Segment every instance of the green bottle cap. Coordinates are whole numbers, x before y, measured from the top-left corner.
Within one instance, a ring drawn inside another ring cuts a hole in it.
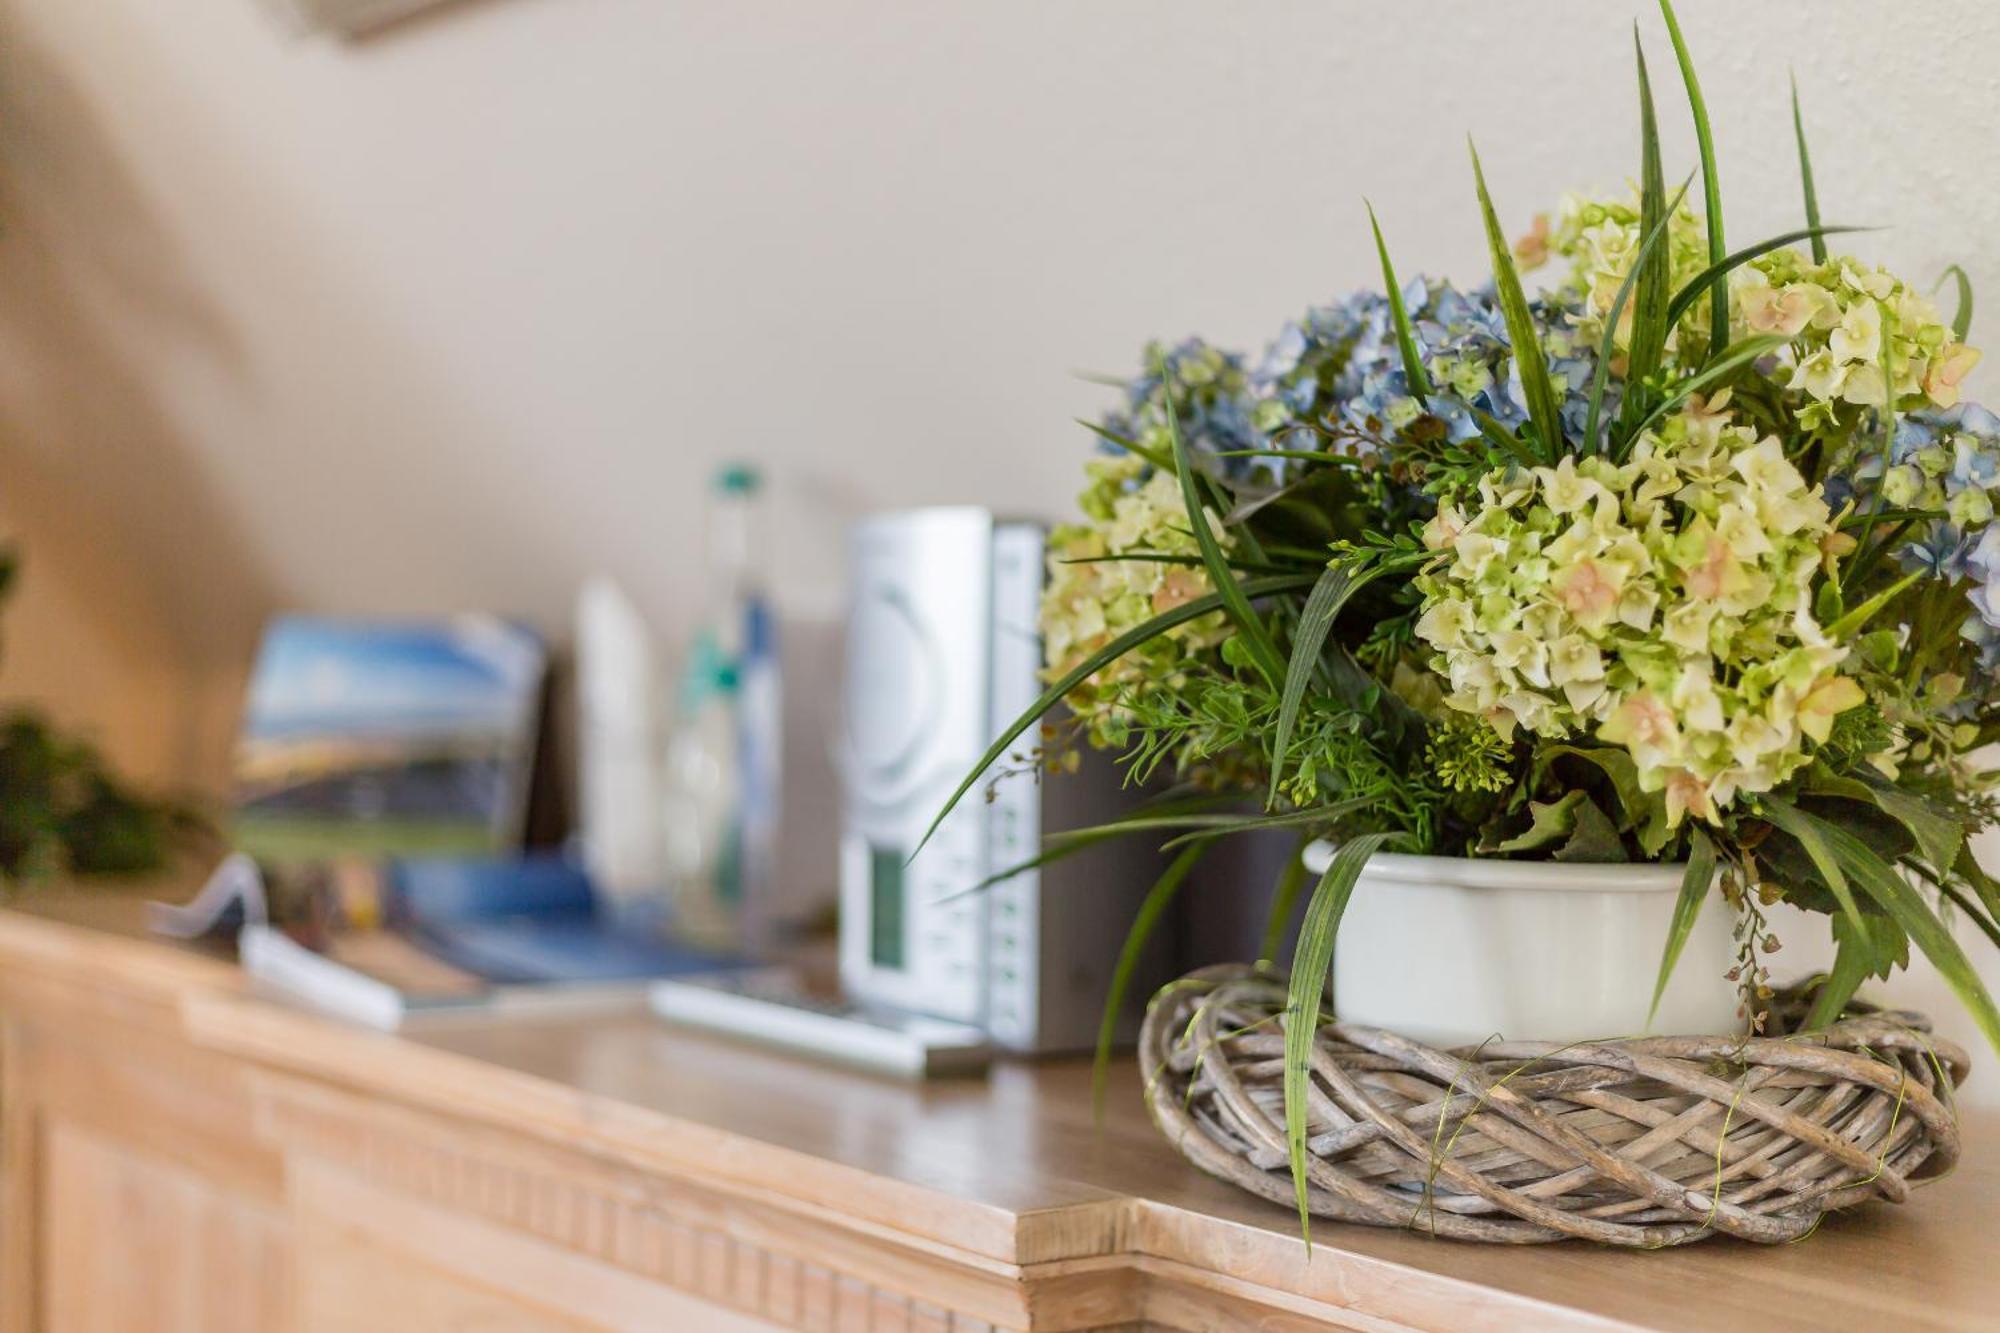
[[[730,463],[719,468],[712,478],[712,486],[715,491],[722,494],[745,495],[754,494],[761,486],[761,475],[754,466],[743,463]]]

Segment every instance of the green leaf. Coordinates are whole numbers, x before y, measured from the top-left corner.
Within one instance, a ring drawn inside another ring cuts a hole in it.
[[[1426,405],[1431,386],[1421,359],[1411,322],[1379,224],[1371,204],[1367,208],[1383,276],[1391,318],[1408,383],[1419,402]]]
[[[1308,872],[1304,859],[1305,850],[1312,842],[1311,836],[1302,836],[1279,879],[1269,912],[1258,957],[1260,964],[1267,963],[1275,958],[1304,886]]]
[[[1854,929],[1865,937],[1868,929],[1839,860],[1835,856],[1825,836],[1833,828],[1830,824],[1773,795],[1765,794],[1758,798],[1757,814],[1799,843]]]
[[[1189,525],[1210,576],[1249,655],[1274,689],[1284,680],[1284,663],[1261,620],[1232,577],[1225,556],[1209,524],[1196,473],[1179,428],[1170,390],[1163,394],[1175,470],[1179,480]],[[1163,354],[1158,361],[1157,372],[1164,386],[1169,384],[1169,370]]]
[[[1334,562],[1323,571],[1308,598],[1294,633],[1291,657],[1283,678],[1281,704],[1273,743],[1271,779],[1266,805],[1276,805],[1290,741],[1308,685],[1319,663],[1320,653],[1334,620],[1351,596],[1375,576],[1367,572],[1357,575],[1345,562]]]
[[[1341,843],[1315,887],[1307,907],[1293,961],[1286,1006],[1284,1096],[1285,1118],[1290,1162],[1303,1237],[1310,1248],[1306,1150],[1311,1059],[1321,1012],[1321,998],[1331,969],[1339,923],[1363,866],[1380,848],[1406,835],[1375,833]]]
[[[1052,685],[995,740],[945,802],[912,852],[912,857],[925,846],[947,816],[978,780],[1030,726],[1093,674],[1139,646],[1183,624],[1224,607],[1223,594],[1210,593],[1154,617],[1104,645]],[[1228,585],[1242,598],[1247,599],[1309,588],[1314,581],[1313,575],[1285,575],[1247,581],[1239,585],[1232,580]]]
[[[1556,862],[1599,864],[1624,863],[1630,860],[1618,830],[1609,817],[1595,801],[1587,797],[1574,807],[1574,829],[1566,842],[1551,854]]]
[[[1968,337],[1973,313],[1973,290],[1969,276],[1961,266],[1954,264],[1947,268],[1940,280],[1940,286],[1946,277],[1956,278],[1957,304],[1951,326],[1955,339],[1962,342]]]
[[[1634,830],[1642,850],[1650,856],[1664,850],[1670,836],[1663,793],[1645,791],[1641,786],[1636,765],[1626,750],[1605,746],[1584,746],[1564,744],[1547,744],[1536,748],[1534,781],[1539,784],[1549,772],[1554,759],[1569,756],[1596,766],[1612,784],[1623,816],[1621,827]]]
[[[1569,837],[1576,828],[1576,806],[1587,799],[1585,792],[1573,789],[1554,802],[1530,801],[1530,826],[1526,831],[1484,850],[1502,854],[1536,850],[1547,847]]]
[[[1648,1015],[1648,1027],[1654,1019],[1673,971],[1695,924],[1702,906],[1710,894],[1716,872],[1717,856],[1713,841],[1699,828],[1693,828],[1689,854],[1663,952],[1662,959]]]
[[[1488,190],[1476,148],[1471,148],[1476,185],[1492,262],[1497,296],[1505,318],[1512,352],[1521,379],[1530,421],[1539,437],[1539,462],[1553,462],[1561,451],[1564,441],[1558,408],[1542,344],[1507,241],[1503,233]]]
[[[1697,140],[1704,188],[1709,258],[1712,264],[1720,263],[1726,255],[1722,209],[1712,130],[1694,66],[1670,0],[1660,0],[1660,6],[1676,56],[1688,98]],[[1711,356],[1720,356],[1729,343],[1729,298],[1726,280],[1718,277],[1711,281]]]
[[[1789,231],[1735,251],[1709,266],[1685,284],[1674,296],[1668,307],[1667,321],[1669,328],[1676,323],[1713,283],[1754,258],[1802,239],[1812,238],[1816,245],[1821,245],[1821,238],[1828,235],[1871,231],[1871,227],[1838,225],[1816,226]]]
[[[1654,245],[1635,257],[1629,277],[1637,277],[1637,301],[1628,349],[1627,394],[1621,412],[1621,423],[1629,427],[1643,418],[1646,410],[1647,382],[1659,366],[1672,321],[1662,316],[1671,274],[1670,245]],[[1655,238],[1670,226],[1671,211],[1666,204],[1657,125],[1650,81],[1636,22],[1633,35],[1640,103],[1642,155],[1641,180],[1641,236]],[[1615,333],[1617,313],[1606,331],[1607,346]],[[1585,440],[1586,449],[1596,446],[1593,432]]]
[[[1123,1010],[1126,994],[1149,939],[1182,885],[1209,845],[1202,841],[1186,848],[1171,862],[1146,895],[1132,923],[1116,961],[1100,1023],[1093,1064],[1092,1101],[1094,1116],[1102,1117],[1110,1061],[1118,1020]]]
[[[1966,955],[1931,907],[1915,889],[1869,847],[1840,826],[1826,822],[1820,830],[1826,844],[1854,882],[1885,911],[1929,959],[1960,1000],[1994,1049],[2000,1052],[2000,1014]]]
[[[1821,222],[1810,156],[1802,120],[1796,78],[1794,73],[1791,77],[1791,94],[1792,112],[1807,227],[1816,233]],[[1822,234],[1813,234],[1811,251],[1815,264],[1824,264],[1828,257]]]

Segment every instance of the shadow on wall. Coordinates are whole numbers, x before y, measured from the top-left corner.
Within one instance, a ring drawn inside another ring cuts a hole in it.
[[[25,555],[20,605],[9,619],[5,678],[9,695],[32,698],[93,731],[111,754],[143,776],[209,786],[223,758],[202,742],[213,707],[234,708],[233,686],[217,692],[204,684],[224,663],[233,668],[272,597],[153,390],[129,369],[122,341],[136,338],[171,345],[201,374],[240,374],[242,360],[225,324],[180,273],[176,254],[83,96],[27,34],[8,31],[0,45],[0,387],[0,506]]]

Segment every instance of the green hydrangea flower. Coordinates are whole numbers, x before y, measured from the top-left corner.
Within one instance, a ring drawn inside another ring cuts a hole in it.
[[[1664,791],[1673,824],[1689,812],[1710,821],[1740,793],[1772,790],[1806,762],[1808,742],[1825,742],[1835,715],[1861,699],[1859,686],[1837,672],[1847,649],[1831,641],[1812,613],[1810,584],[1835,543],[1826,504],[1785,457],[1778,441],[1732,419],[1725,392],[1709,403],[1696,400],[1636,444],[1629,463],[1565,457],[1556,467],[1495,471],[1484,478],[1469,512],[1445,503],[1424,533],[1436,556],[1416,581],[1424,602],[1416,633],[1436,650],[1431,666],[1445,678],[1448,706],[1486,719],[1503,739],[1520,727],[1543,737],[1591,736],[1629,751],[1646,790]]]

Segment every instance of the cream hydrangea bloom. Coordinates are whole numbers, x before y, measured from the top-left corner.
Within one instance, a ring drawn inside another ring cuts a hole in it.
[[[1637,444],[1623,466],[1598,456],[1489,474],[1468,509],[1444,504],[1424,535],[1435,556],[1417,581],[1425,600],[1416,633],[1433,647],[1448,706],[1486,718],[1504,737],[1521,728],[1548,738],[1591,736],[1629,751],[1647,791],[1664,791],[1671,823],[1688,814],[1711,820],[1741,792],[1770,791],[1806,762],[1808,742],[1824,742],[1836,713],[1861,701],[1859,686],[1837,672],[1847,650],[1830,640],[1811,612],[1811,582],[1834,535],[1826,505],[1770,438],[1732,420],[1726,394],[1695,401]]]
[[[1883,406],[1892,387],[1898,408],[1954,406],[1981,352],[1957,340],[1933,301],[1892,273],[1848,256],[1832,256],[1822,264],[1797,249],[1782,247],[1756,257],[1731,272],[1732,339],[1770,334],[1790,339],[1788,387],[1813,399],[1805,424],[1829,420],[1840,405]],[[1618,199],[1572,194],[1564,197],[1553,227],[1541,222],[1519,249],[1536,260],[1557,256],[1571,267],[1562,287],[1579,308],[1574,320],[1580,337],[1594,344],[1643,241],[1637,194]],[[1669,223],[1670,286],[1677,292],[1708,265],[1704,224],[1685,201]],[[1697,300],[1668,339],[1669,353],[1681,346],[1705,347],[1709,304]],[[1623,350],[1635,304],[1628,300],[1614,344]]]
[[[1078,499],[1091,523],[1059,526],[1050,534],[1047,579],[1039,616],[1048,678],[1057,678],[1123,633],[1213,590],[1202,567],[1155,560],[1103,559],[1108,556],[1152,554],[1198,558],[1200,551],[1191,533],[1177,477],[1157,470],[1145,477],[1147,465],[1135,456],[1094,459],[1086,465],[1092,482]],[[1187,654],[1217,646],[1228,634],[1227,618],[1220,611],[1188,621],[1101,669],[1068,697],[1072,708],[1096,729],[1107,722],[1120,687],[1142,681],[1171,682]],[[1212,512],[1208,520],[1227,550],[1232,539]]]
[[[1893,396],[1897,407],[1951,406],[1959,401],[1961,383],[1980,358],[1979,350],[1958,342],[1934,302],[1893,274],[1849,257],[1835,256],[1820,264],[1795,249],[1778,249],[1751,261],[1731,273],[1734,336],[1773,334],[1792,339],[1789,387],[1815,400],[1805,417],[1829,417],[1837,404],[1879,408]]]
[[[1538,259],[1553,255],[1567,261],[1570,269],[1561,286],[1577,308],[1575,325],[1578,336],[1592,346],[1601,340],[1605,322],[1643,241],[1638,193],[1634,191],[1620,200],[1572,192],[1562,198],[1553,227],[1545,227],[1538,218],[1539,244],[1533,248]],[[1707,263],[1704,225],[1684,201],[1670,222],[1665,243],[1669,249],[1670,285],[1676,289],[1700,273]],[[1628,298],[1613,345],[1622,351],[1626,347],[1636,306]],[[1706,333],[1706,306],[1683,322],[1690,332]]]

